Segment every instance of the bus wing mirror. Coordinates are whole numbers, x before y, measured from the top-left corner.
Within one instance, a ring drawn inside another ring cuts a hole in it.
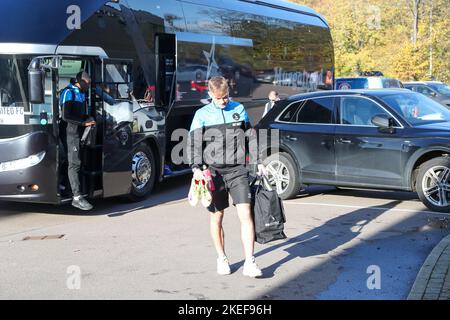
[[[36,104],[43,104],[45,101],[45,88],[44,84],[45,78],[45,72],[40,66],[39,61],[33,60],[30,65],[28,72],[28,81],[29,99],[31,103]]]

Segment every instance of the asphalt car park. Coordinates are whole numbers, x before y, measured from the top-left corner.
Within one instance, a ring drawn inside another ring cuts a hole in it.
[[[215,273],[215,252],[210,239],[208,214],[202,206],[191,207],[186,200],[190,177],[178,177],[164,182],[158,186],[153,195],[143,202],[130,204],[117,199],[95,201],[95,211],[87,215],[66,206],[42,205],[2,202],[0,208],[0,298],[67,299],[265,299],[405,299],[422,264],[431,250],[449,231],[442,222],[449,218],[449,214],[431,212],[422,204],[414,193],[341,189],[312,185],[293,199],[284,201],[287,221],[285,228],[288,239],[263,245],[256,244],[256,258],[265,275],[259,279],[246,278],[242,274],[243,261],[238,219],[234,207],[227,210],[224,224],[232,275],[220,276]]]

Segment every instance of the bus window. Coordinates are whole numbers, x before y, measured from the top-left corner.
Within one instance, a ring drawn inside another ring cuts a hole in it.
[[[211,7],[211,6],[192,4],[184,2],[183,5],[183,9],[185,13],[187,28],[187,32],[192,32],[204,34],[208,34],[223,35],[227,34],[228,29],[227,31],[224,27],[223,19],[229,14],[229,10]]]
[[[129,66],[126,64],[121,63],[111,64],[105,64],[105,78],[104,82],[109,91],[109,95],[116,99],[122,99],[129,100],[130,97],[129,94],[131,91],[130,73]]]
[[[185,28],[185,23],[181,3],[175,0],[156,0],[152,1],[132,0],[128,0],[129,7],[134,8],[139,8],[139,12],[134,14],[139,24],[143,26],[143,31],[149,28],[151,29],[155,28],[155,22],[160,24],[161,27],[163,27],[165,32],[172,32],[183,31]],[[149,42],[152,38],[148,38]]]
[[[82,61],[80,60],[63,60],[59,69],[59,86],[60,90],[61,90],[68,86],[71,81],[71,79],[75,79],[76,75],[82,70]]]
[[[133,105],[131,102],[132,85],[131,80],[131,75],[132,67],[130,62],[123,62],[112,59],[104,61],[104,80],[102,84],[102,92],[96,91],[97,95],[101,95],[101,97],[104,102],[104,109],[107,115],[107,118],[112,121],[113,127],[117,127],[123,123],[133,122]]]
[[[2,55],[0,58],[0,124],[5,125],[13,125],[40,124],[45,125],[52,122],[52,86],[51,73],[46,70],[45,83],[45,103],[41,104],[30,104],[28,100],[28,80],[27,71],[31,58],[26,56],[14,55]]]

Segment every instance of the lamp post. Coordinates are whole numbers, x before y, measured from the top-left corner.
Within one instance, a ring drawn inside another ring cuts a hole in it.
[[[432,38],[433,24],[433,0],[430,0],[430,22],[429,39],[430,43],[429,48],[429,75],[431,80],[433,80],[433,42]]]

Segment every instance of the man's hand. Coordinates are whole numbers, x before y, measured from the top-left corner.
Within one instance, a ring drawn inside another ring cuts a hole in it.
[[[203,171],[200,169],[197,168],[193,170],[193,176],[194,180],[200,180],[204,179]]]
[[[257,174],[259,176],[267,176],[268,173],[267,170],[263,164],[258,164],[257,169],[258,169]]]

